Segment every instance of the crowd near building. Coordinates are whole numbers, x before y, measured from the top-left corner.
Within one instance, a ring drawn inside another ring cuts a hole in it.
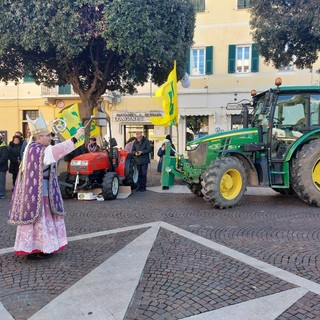
[[[111,121],[113,134],[120,147],[124,147],[126,141],[138,131],[142,131],[149,140],[153,149],[152,157],[157,158],[156,152],[167,134],[171,134],[174,143],[181,153],[184,149],[187,141],[209,133],[220,132],[241,127],[242,121],[239,110],[227,110],[228,103],[237,103],[244,99],[250,99],[250,90],[255,89],[259,92],[274,86],[274,78],[282,77],[284,85],[320,85],[320,75],[316,71],[320,66],[319,62],[313,69],[298,70],[292,65],[284,66],[280,69],[276,69],[271,65],[266,65],[258,53],[257,46],[253,43],[250,26],[249,0],[228,0],[223,2],[216,0],[195,0],[197,9],[194,43],[190,49],[186,71],[189,75],[190,86],[183,86],[178,82],[179,123],[177,128],[154,126],[149,119],[155,116],[161,116],[163,112],[160,100],[153,97],[157,87],[151,82],[142,87],[138,88],[138,94],[121,96],[118,92],[107,92],[100,98],[98,115],[103,116],[104,111],[109,114]],[[27,137],[27,123],[26,114],[35,119],[41,112],[46,120],[55,119],[58,113],[68,106],[80,101],[79,96],[74,93],[71,85],[49,88],[43,85],[36,85],[32,78],[23,78],[18,85],[0,83],[0,132],[8,143],[16,131],[21,131]]]

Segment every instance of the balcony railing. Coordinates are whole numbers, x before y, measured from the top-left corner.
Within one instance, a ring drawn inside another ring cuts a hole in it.
[[[47,97],[51,97],[68,96],[75,96],[76,94],[73,90],[71,85],[68,89],[69,90],[62,90],[66,87],[57,86],[53,87],[50,88],[44,85],[41,85],[41,96]]]

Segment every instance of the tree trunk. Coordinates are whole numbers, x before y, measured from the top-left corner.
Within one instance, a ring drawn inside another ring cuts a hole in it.
[[[84,126],[87,124],[93,114],[93,110],[97,105],[97,101],[95,101],[91,98],[85,98],[82,95],[82,101],[83,102],[79,103],[79,111],[81,120]],[[88,124],[88,125],[85,129],[85,143],[87,143],[90,137],[90,124]]]

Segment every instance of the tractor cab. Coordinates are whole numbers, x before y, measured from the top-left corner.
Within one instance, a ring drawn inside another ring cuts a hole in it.
[[[179,155],[178,166],[169,154],[170,145],[163,159],[162,185],[172,185],[174,176],[181,178],[195,195],[201,196],[215,207],[220,209],[231,207],[237,204],[244,194],[246,186],[268,186],[282,194],[296,194],[304,201],[314,205],[320,206],[320,86],[281,86],[281,79],[277,78],[275,87],[260,93],[252,92],[252,100],[230,105],[226,108],[237,108],[243,113],[243,128],[234,130],[210,134],[187,143],[186,148],[188,159],[184,159],[184,155]]]
[[[269,161],[270,173],[270,185],[278,191],[285,190],[290,190],[292,194],[292,185],[290,182],[290,166],[295,155],[302,147],[306,143],[313,139],[318,138],[320,126],[320,88],[315,86],[280,87],[281,81],[278,79],[276,88],[267,91],[253,97],[254,111],[251,126],[259,128],[259,142],[264,143],[267,148],[267,156]]]

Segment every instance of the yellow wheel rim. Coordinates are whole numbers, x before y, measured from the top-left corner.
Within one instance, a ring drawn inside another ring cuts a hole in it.
[[[316,188],[320,191],[320,160],[319,158],[313,169],[312,176],[312,180]]]
[[[231,169],[224,173],[222,177],[220,184],[220,191],[223,197],[228,200],[232,200],[238,196],[242,188],[242,178],[240,172],[234,169]],[[320,170],[320,165],[319,168]]]

